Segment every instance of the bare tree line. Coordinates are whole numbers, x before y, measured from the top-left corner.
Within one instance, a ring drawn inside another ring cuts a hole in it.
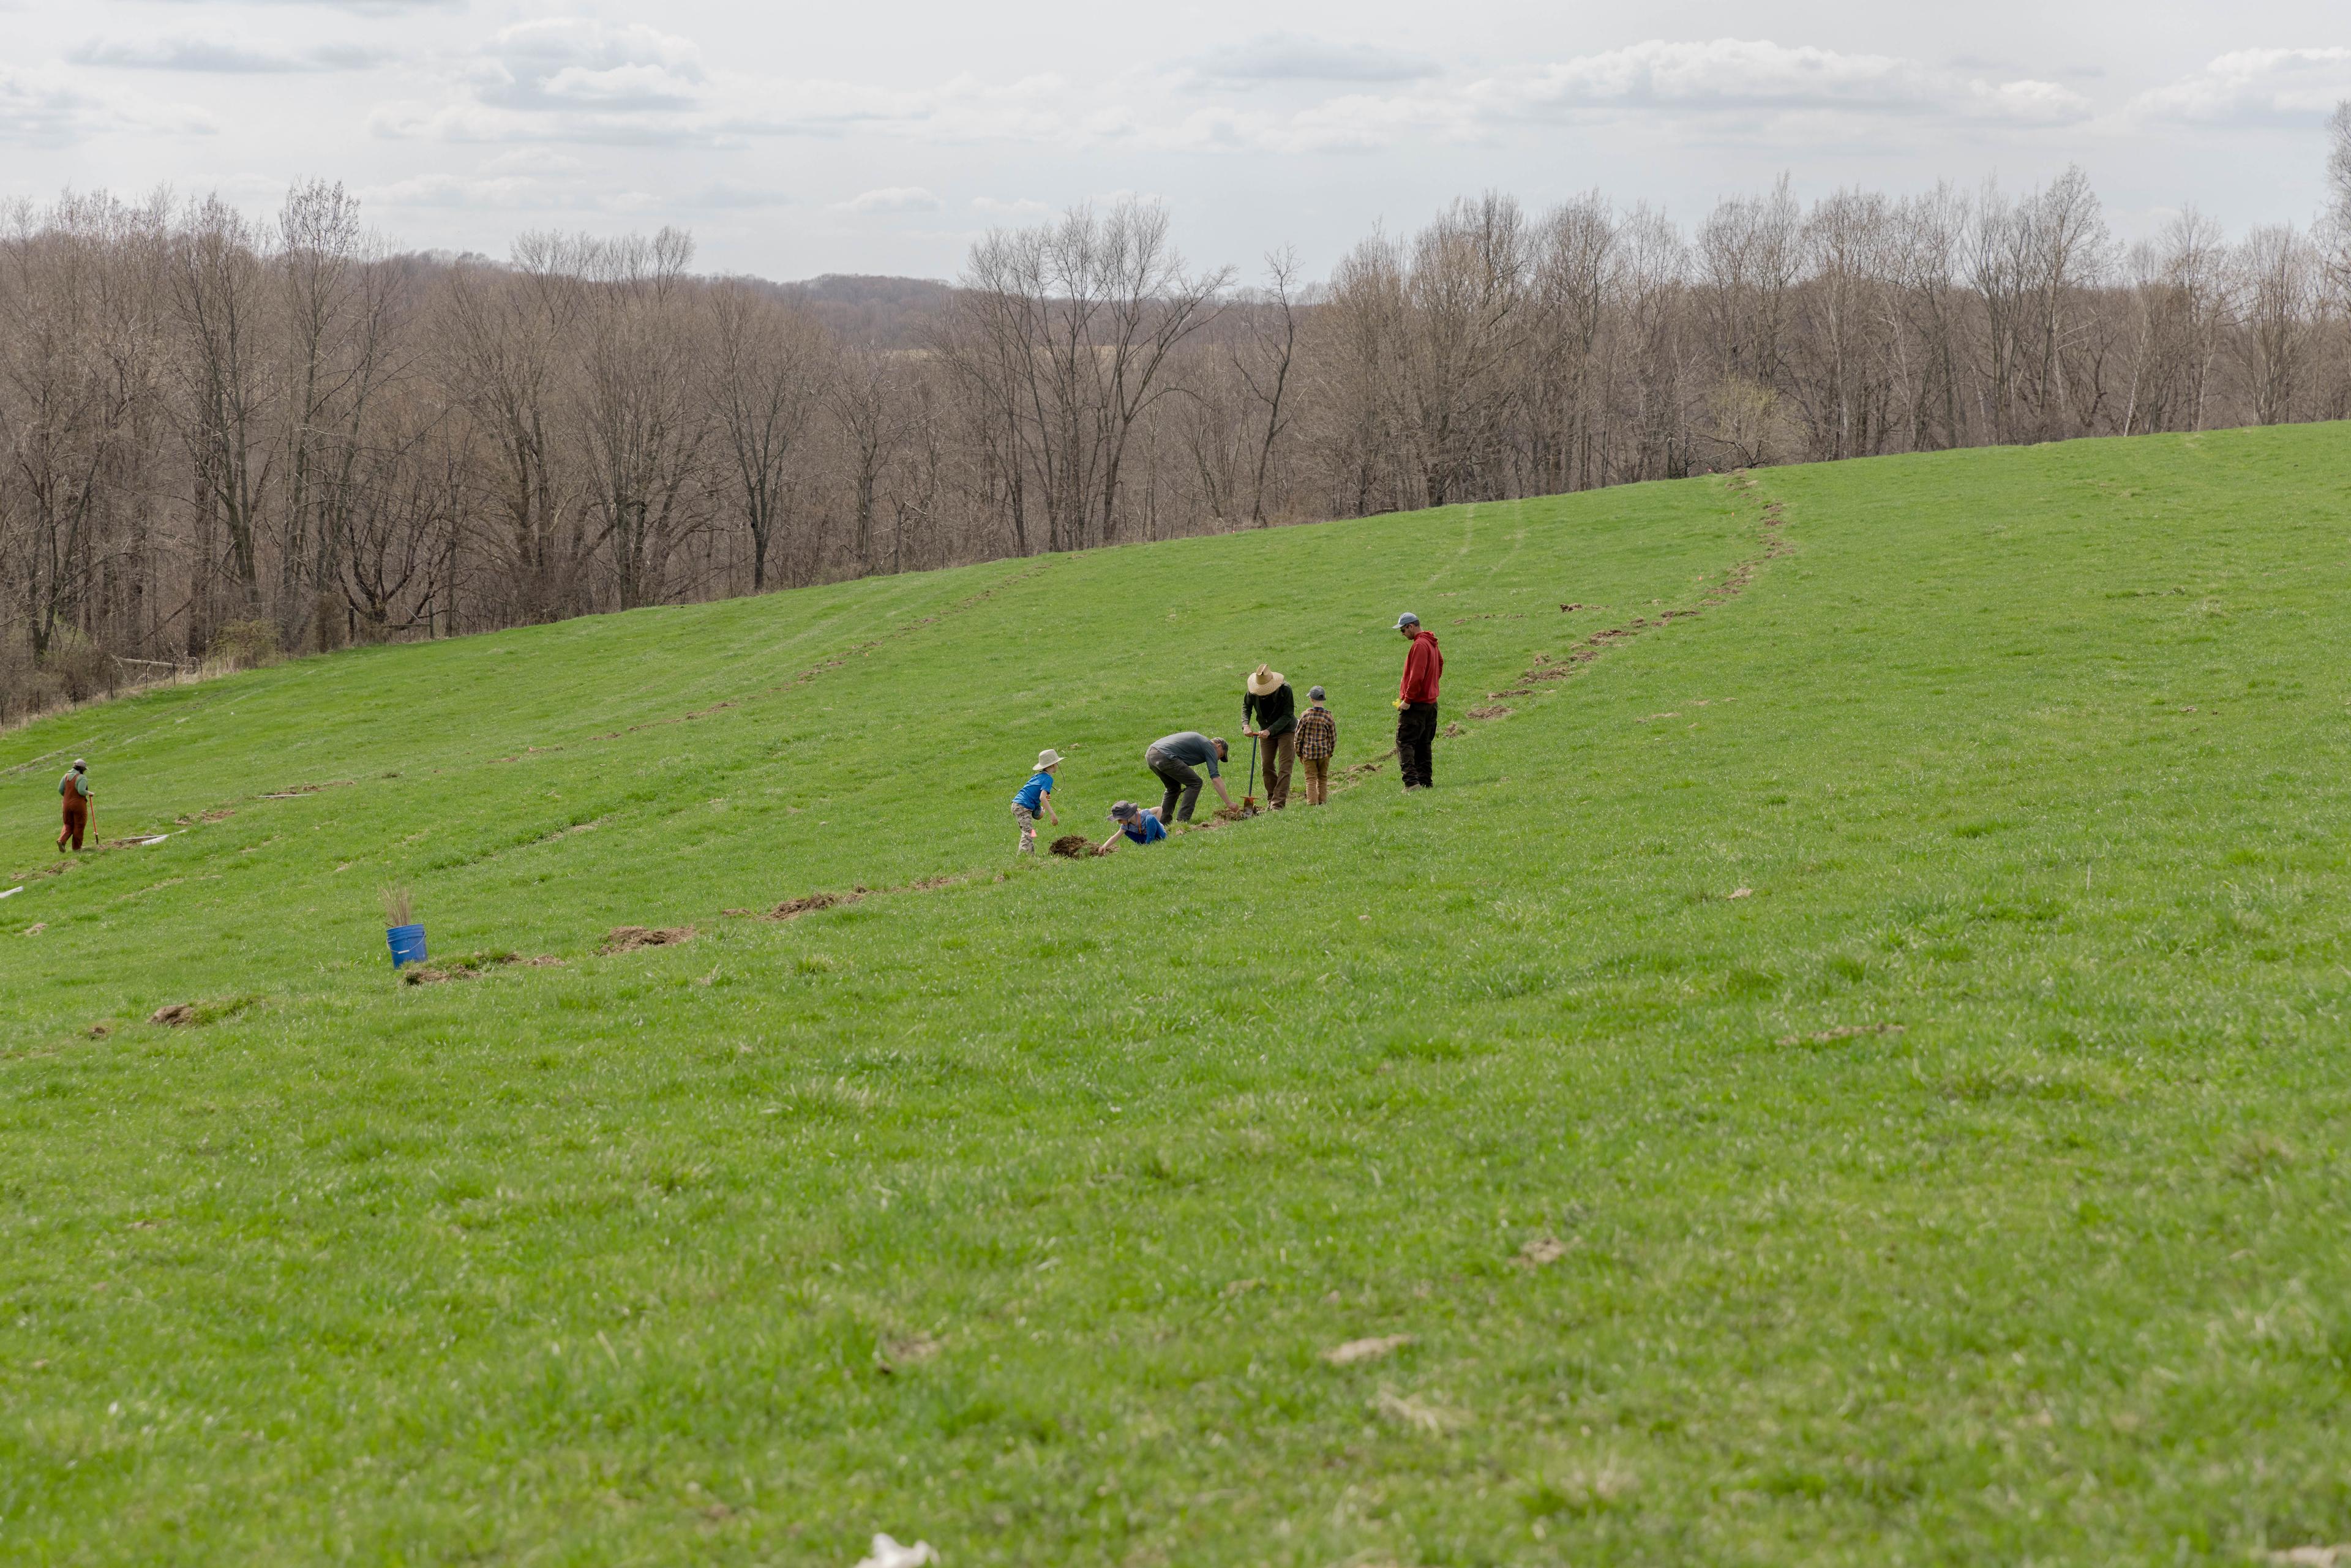
[[[74,195],[6,214],[0,266],[0,719],[201,661],[456,632],[867,574],[1338,516],[1536,495],[1787,461],[2344,416],[2351,395],[2351,104],[2330,122],[2329,207],[2310,228],[2262,226],[2232,241],[2192,211],[2141,244],[2118,246],[2078,170],[2023,195],[1945,187],[1905,199],[1851,190],[1804,205],[1787,185],[1723,201],[1688,230],[1650,207],[1585,195],[1538,214],[1497,193],[1458,203],[1411,235],[1373,235],[1315,287],[1281,251],[1253,278],[1186,267],[1160,209],[1130,204],[982,238],[953,290],[907,291],[925,305],[818,308],[787,287],[695,275],[690,237],[525,234],[504,262],[393,255],[339,184],[300,185],[265,225],[218,202]]]

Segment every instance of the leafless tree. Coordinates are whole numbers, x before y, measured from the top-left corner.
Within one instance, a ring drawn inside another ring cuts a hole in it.
[[[2237,250],[2232,270],[2237,329],[2232,340],[2251,411],[2256,423],[2274,424],[2294,416],[2310,373],[2321,297],[2318,257],[2307,238],[2287,225],[2254,228]]]
[[[812,462],[803,448],[813,419],[822,404],[833,350],[830,339],[807,318],[736,280],[714,287],[709,301],[707,371],[703,390],[716,424],[715,440],[725,459],[724,488],[749,541],[752,592],[767,587],[769,554],[779,528],[787,528],[813,482],[802,469]]]

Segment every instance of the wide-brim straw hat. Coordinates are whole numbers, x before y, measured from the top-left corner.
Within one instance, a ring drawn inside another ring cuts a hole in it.
[[[1248,679],[1248,690],[1252,695],[1269,695],[1286,684],[1286,676],[1271,669],[1270,665],[1261,664]]]
[[[1058,751],[1049,747],[1040,752],[1035,766],[1035,771],[1044,771],[1061,764],[1064,759]]]

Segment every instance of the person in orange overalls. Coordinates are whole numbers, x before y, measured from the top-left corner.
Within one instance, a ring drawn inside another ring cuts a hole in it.
[[[69,839],[73,851],[80,852],[89,818],[91,789],[87,777],[88,766],[86,760],[77,759],[59,783],[63,811],[61,831],[57,840],[57,849],[65,851]]]

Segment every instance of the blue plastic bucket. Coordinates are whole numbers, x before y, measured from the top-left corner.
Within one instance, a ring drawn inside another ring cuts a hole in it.
[[[406,964],[424,962],[427,955],[424,926],[420,923],[387,928],[387,937],[394,970]]]

